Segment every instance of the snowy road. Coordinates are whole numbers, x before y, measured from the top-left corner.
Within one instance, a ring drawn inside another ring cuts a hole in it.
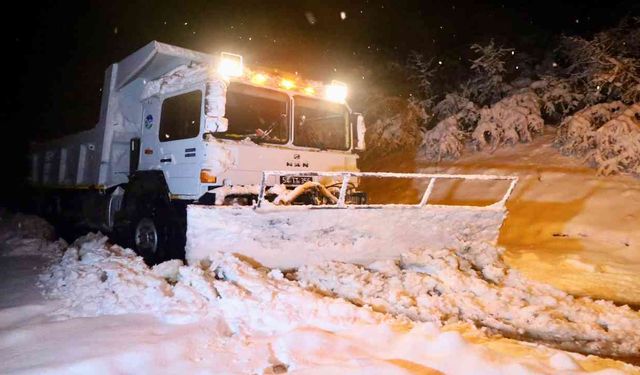
[[[71,245],[60,259],[61,244],[14,233],[3,227],[0,235],[15,247],[3,249],[0,263],[12,278],[1,286],[0,335],[0,373],[283,373],[340,373],[420,374],[443,373],[459,374],[478,373],[579,373],[608,369],[605,373],[640,373],[636,368],[615,361],[565,352],[538,345],[492,336],[462,321],[442,326],[436,322],[413,322],[399,313],[395,318],[336,298],[325,297],[304,289],[298,282],[285,279],[281,273],[260,271],[230,255],[217,257],[208,267],[180,266],[174,262],[152,270],[130,251],[109,245],[101,234],[88,236]],[[50,299],[38,297],[33,283],[40,273]],[[44,256],[29,255],[38,251]]]
[[[0,290],[0,309],[8,308],[35,303],[41,303],[43,299],[41,291],[36,285],[38,278],[38,274],[37,269],[42,269],[47,263],[47,259],[41,256],[35,255],[24,255],[26,256],[0,257]]]
[[[577,160],[563,156],[552,146],[554,129],[548,129],[547,134],[536,138],[533,142],[500,149],[493,152],[470,152],[458,160],[435,165],[414,160],[413,156],[399,155],[378,161],[367,170],[432,173],[475,173],[519,176],[519,183],[507,204],[509,213],[502,228],[498,244],[506,249],[505,256],[507,263],[532,279],[550,284],[572,294],[613,300],[619,303],[640,306],[640,198],[640,180],[627,176],[598,177],[595,170],[585,166]],[[441,183],[433,190],[433,201],[451,204],[481,204],[499,197],[503,187],[498,184],[471,185],[467,184]],[[374,184],[365,188],[374,199],[383,196],[393,196],[400,202],[411,202],[420,188],[403,182],[382,187]]]

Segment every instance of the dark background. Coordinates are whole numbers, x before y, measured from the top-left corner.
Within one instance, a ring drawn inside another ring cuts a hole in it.
[[[389,95],[406,96],[412,89],[405,77],[379,67],[405,63],[410,50],[418,50],[427,57],[442,61],[447,74],[456,75],[456,67],[469,63],[469,44],[476,42],[485,43],[492,39],[506,47],[515,48],[521,59],[542,55],[556,37],[564,33],[588,36],[601,29],[612,26],[624,15],[638,15],[639,1],[404,1],[203,1],[64,1],[22,2],[15,11],[6,7],[3,15],[4,61],[9,63],[3,70],[5,100],[0,137],[2,141],[2,205],[16,205],[29,196],[25,182],[27,149],[30,141],[51,139],[68,133],[91,128],[97,120],[103,76],[106,67],[149,42],[155,40],[212,53],[224,50],[243,54],[247,63],[278,67],[318,80],[339,79],[349,83],[353,97],[352,104],[357,110],[364,94],[376,91]],[[346,12],[346,19],[341,19],[340,12]]]

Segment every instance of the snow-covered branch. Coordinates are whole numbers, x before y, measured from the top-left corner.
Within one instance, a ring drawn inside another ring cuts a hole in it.
[[[420,126],[427,115],[422,106],[417,105],[412,101],[407,101],[400,98],[386,97],[374,101],[369,105],[369,109],[365,113],[367,120],[367,130],[366,134],[367,152],[379,155],[384,155],[401,149],[417,147],[420,142]]]
[[[623,102],[615,102],[598,104],[586,108],[567,118],[562,124],[558,132],[556,143],[564,154],[569,154],[584,157],[586,161],[597,167],[600,175],[608,175],[622,173],[631,173],[640,175],[640,103],[627,107]]]
[[[478,125],[472,134],[472,139],[476,147],[480,149],[489,149],[493,150],[505,144],[514,144],[520,142],[531,142],[533,134],[542,132],[544,124],[540,111],[540,107],[537,96],[532,91],[528,90],[521,93],[515,94],[503,99],[492,106],[481,110]]]

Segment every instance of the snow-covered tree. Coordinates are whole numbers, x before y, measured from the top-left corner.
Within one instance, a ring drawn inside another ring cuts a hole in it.
[[[590,161],[598,166],[598,173],[602,175],[608,175],[626,172],[640,176],[640,104],[635,104],[628,108],[619,116],[611,120],[606,123],[596,131],[595,140],[596,145],[595,149],[590,156]]]
[[[558,132],[556,143],[564,154],[575,155],[582,157],[589,163],[598,168],[598,173],[602,175],[610,175],[624,172],[640,175],[640,104],[636,103],[628,107],[620,101],[597,104],[586,108],[567,118],[562,124]]]
[[[421,54],[414,51],[409,55],[408,64],[409,68],[412,73],[410,78],[415,81],[420,91],[418,97],[428,102],[422,104],[426,107],[430,107],[432,103],[433,91],[433,81],[437,68],[434,66],[433,59],[428,60]]]
[[[544,124],[541,114],[538,98],[530,89],[522,92],[514,94],[503,99],[490,107],[486,107],[480,110],[480,119],[477,126],[472,134],[472,140],[477,149],[489,149],[494,150],[499,147],[506,144],[515,144],[519,142],[531,142],[533,134],[542,132]]]
[[[451,115],[438,123],[434,128],[426,131],[423,134],[418,156],[425,159],[438,162],[444,159],[456,159],[460,157],[464,148],[465,133],[460,128],[460,118],[456,115]]]
[[[443,120],[455,115],[460,130],[468,132],[474,129],[479,118],[479,113],[476,105],[468,99],[457,92],[446,94],[444,99],[437,103],[432,109],[434,117],[439,120]]]
[[[365,113],[367,124],[366,140],[368,154],[383,155],[403,149],[415,149],[419,144],[421,140],[421,125],[427,115],[423,108],[413,102],[395,97],[382,97],[370,102]]]
[[[429,121],[433,120],[432,109],[435,98],[433,92],[433,80],[435,75],[436,69],[433,63],[433,59],[428,60],[421,54],[416,52],[412,52],[409,57],[407,66],[411,74],[410,78],[417,86],[419,90],[409,98],[408,104],[408,108],[416,114],[419,122],[419,127],[427,127]]]
[[[614,102],[597,104],[585,108],[566,118],[562,123],[558,129],[555,144],[559,146],[562,154],[583,156],[595,148],[596,144],[595,137],[595,131],[608,121],[617,116],[626,109],[626,105],[619,101]]]
[[[613,38],[610,32],[604,32],[596,35],[593,39],[589,40],[576,36],[564,37],[561,48],[570,63],[567,71],[573,84],[583,90],[585,96],[585,100],[589,105],[605,101],[620,100],[626,103],[633,103],[640,100],[640,60],[625,53],[625,49],[618,48],[619,41]]]
[[[570,83],[567,79],[550,76],[545,76],[540,80],[532,83],[531,87],[541,99],[542,105],[542,110],[545,115],[554,120],[562,118],[573,112],[582,106],[582,102],[584,95],[574,90]]]
[[[504,76],[506,72],[505,63],[506,57],[511,53],[512,49],[504,48],[495,45],[493,39],[488,45],[484,46],[477,44],[471,45],[471,50],[480,56],[472,61],[471,69],[472,73],[472,77],[465,86],[463,93],[473,101],[481,105],[491,104],[501,99],[510,87],[505,81]]]

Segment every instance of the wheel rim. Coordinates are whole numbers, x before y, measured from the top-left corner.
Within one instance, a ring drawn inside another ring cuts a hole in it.
[[[136,227],[135,234],[135,240],[136,248],[140,251],[147,253],[155,253],[157,249],[158,243],[158,234],[157,229],[153,221],[147,218],[143,218]]]

